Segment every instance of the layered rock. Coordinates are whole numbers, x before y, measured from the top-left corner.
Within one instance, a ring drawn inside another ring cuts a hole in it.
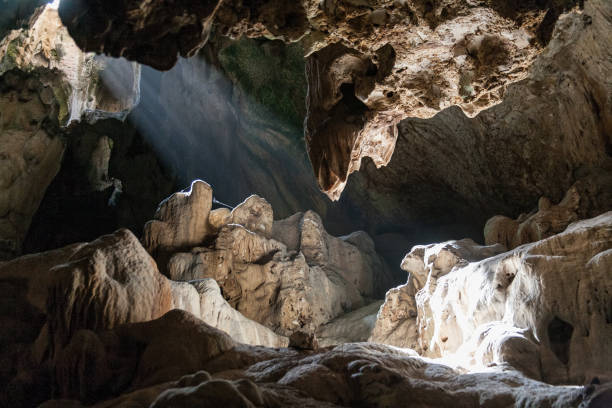
[[[500,247],[479,247],[468,241],[457,241],[425,247],[415,247],[405,259],[403,266],[410,274],[408,284],[390,292],[381,310],[371,339],[414,348],[428,356],[445,357],[453,356],[464,366],[500,365],[520,370],[530,377],[556,383],[582,383],[594,376],[611,377],[606,344],[611,335],[609,309],[609,256],[612,245],[612,213],[608,212],[598,217],[574,223],[561,233],[534,243],[524,245],[511,251],[500,253]]]
[[[346,312],[362,306],[365,299],[380,296],[393,282],[383,260],[375,253],[373,241],[364,233],[356,233],[340,238],[333,237],[324,230],[320,217],[314,212],[299,213],[287,219],[273,222],[272,208],[265,200],[257,196],[252,196],[231,211],[215,210],[207,215],[208,225],[214,225],[208,237],[193,236],[193,248],[188,252],[175,251],[170,257],[167,266],[168,276],[174,280],[185,281],[212,278],[218,283],[226,300],[246,317],[257,321],[287,337],[298,330],[312,333],[321,325]],[[186,204],[190,208],[210,208],[211,196],[196,196]],[[145,233],[144,242],[150,242],[153,229],[149,228]],[[196,218],[207,214],[196,214],[187,219],[192,223],[202,222]],[[177,222],[171,217],[165,221],[169,228]]]

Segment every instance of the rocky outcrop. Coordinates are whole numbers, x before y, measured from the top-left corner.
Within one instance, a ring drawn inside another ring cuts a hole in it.
[[[9,259],[20,253],[23,240],[28,230],[32,217],[44,195],[45,190],[59,169],[64,149],[64,143],[60,137],[55,116],[60,108],[54,97],[52,88],[43,84],[39,79],[27,77],[16,72],[9,72],[0,77],[0,108],[2,113],[0,117],[0,259]]]
[[[416,247],[406,256],[403,266],[410,274],[408,284],[389,292],[381,310],[371,339],[413,348],[431,357],[454,357],[459,365],[480,367],[493,364],[513,367],[531,377],[554,383],[583,383],[593,376],[610,377],[606,340],[610,338],[610,320],[609,255],[612,248],[612,213],[608,212],[598,217],[574,223],[561,233],[534,243],[527,244],[508,252],[501,252],[500,247],[479,247],[468,241],[457,241],[424,247]]]
[[[101,118],[113,117],[122,119],[138,103],[140,92],[140,65],[83,52],[76,45],[59,19],[57,10],[47,6],[39,10],[33,17],[27,29],[14,30],[1,40],[0,47],[0,75],[10,70],[15,69],[36,75],[39,70],[53,71],[53,94],[60,104],[58,119],[63,126],[73,121],[78,121],[85,117],[92,122]]]
[[[612,45],[609,33],[612,29],[608,16],[612,13],[609,1],[586,1],[583,10],[567,13],[559,20],[549,43],[532,65],[527,78],[508,87],[501,103],[469,119],[459,108],[449,107],[430,119],[406,119],[399,123],[399,135],[392,158],[387,166],[379,168],[373,162],[365,161],[359,172],[352,175],[343,197],[357,206],[369,226],[362,227],[372,234],[371,228],[402,225],[405,234],[410,236],[413,245],[420,242],[438,242],[459,236],[482,240],[482,225],[494,215],[503,214],[515,218],[521,213],[529,213],[540,196],[547,196],[553,204],[559,202],[574,183],[592,175],[610,174],[609,154],[612,117],[610,96],[612,85],[606,73],[612,69],[610,65]],[[601,210],[579,218],[593,217],[612,208],[610,200]]]
[[[345,314],[323,325],[318,328],[316,334],[319,346],[323,347],[334,346],[346,343],[367,341],[371,335],[375,325],[378,312],[383,303],[382,301],[376,301],[358,309]]]
[[[95,330],[109,329],[122,324],[156,319],[173,308],[173,294],[171,284],[157,269],[155,263],[132,233],[126,230],[121,230],[112,235],[102,237],[86,245],[50,272],[53,276],[48,288],[47,307],[49,329],[55,347],[63,347],[72,336],[80,329]]]
[[[287,406],[326,407],[364,405],[377,407],[402,405],[409,394],[411,403],[425,407],[453,407],[460,403],[467,407],[524,404],[539,406],[575,407],[582,403],[589,407],[592,395],[597,395],[606,388],[595,385],[587,387],[553,387],[523,377],[515,373],[495,373],[461,374],[449,367],[424,360],[409,351],[381,345],[354,343],[314,352],[257,348],[236,344],[228,337],[185,312],[173,311],[155,321],[125,326],[109,332],[81,332],[80,336],[89,338],[88,342],[73,342],[74,352],[58,365],[57,378],[61,397],[73,399],[47,401],[42,407],[72,406],[80,407],[83,402],[90,404],[102,399],[102,389],[112,389],[123,395],[94,406],[110,406],[136,404],[158,407],[188,406],[198,404],[244,407],[263,406]],[[98,374],[92,378],[104,379],[95,385],[85,372],[74,369],[86,366]],[[135,350],[128,358],[117,359],[125,349]],[[104,372],[126,374],[99,376]],[[106,361],[117,361],[112,367]],[[182,347],[171,347],[179,342]]]
[[[182,248],[199,245],[203,242],[209,233],[208,217],[212,206],[212,188],[205,182],[198,180],[193,182],[187,191],[175,193],[160,204],[155,215],[155,219],[145,225],[143,240],[145,246],[149,252],[155,254],[159,251],[168,252]]]
[[[608,186],[612,185],[612,174],[603,173],[595,177],[581,180],[573,185],[567,192],[564,199],[554,206],[547,197],[541,197],[538,203],[537,211],[527,214],[522,214],[515,220],[502,216],[496,216],[489,219],[485,225],[484,233],[485,241],[488,245],[499,243],[511,249],[526,243],[538,241],[563,231],[570,224],[579,219],[589,218],[602,212],[612,201],[612,195]]]
[[[359,169],[362,157],[370,156],[379,167],[389,162],[397,136],[397,122],[407,117],[429,118],[448,106],[458,105],[471,116],[501,101],[507,85],[525,78],[529,65],[547,41],[559,14],[577,4],[572,1],[561,4],[554,2],[516,4],[507,2],[466,3],[460,2],[433,5],[427,2],[324,2],[305,0],[288,7],[273,1],[245,5],[210,1],[204,4],[186,1],[176,8],[159,1],[144,3],[136,0],[122,5],[111,12],[98,0],[77,2],[69,0],[60,4],[60,14],[69,31],[82,49],[136,60],[159,69],[168,69],[176,63],[177,55],[192,56],[206,43],[213,28],[218,32],[233,37],[241,36],[279,38],[288,42],[301,39],[309,56],[307,69],[309,86],[306,136],[310,158],[320,187],[333,199],[337,199],[345,185],[348,174]]]
[[[313,212],[299,213],[287,219],[274,221],[271,207],[264,199],[253,195],[229,212],[222,210],[192,214],[184,219],[192,223],[201,223],[201,218],[214,225],[209,236],[200,236],[192,241],[193,248],[188,252],[175,251],[169,256],[167,264],[168,275],[172,280],[185,281],[212,278],[218,283],[226,300],[243,315],[264,325],[285,336],[299,330],[312,333],[321,325],[344,313],[362,306],[366,299],[379,296],[392,284],[392,278],[381,258],[376,254],[372,240],[363,232],[339,238],[328,235],[319,216]],[[192,195],[187,202],[176,204],[187,208],[206,209],[211,207],[211,195]],[[177,220],[170,215],[165,221],[170,233]],[[152,242],[151,236],[153,229],[145,229],[144,242]],[[193,182],[192,191],[201,182]],[[175,214],[184,212],[177,207]]]
[[[0,127],[2,180],[0,186],[0,258],[10,258],[19,254],[34,213],[37,209],[48,186],[58,172],[66,143],[59,128],[83,117],[91,121],[106,117],[124,118],[127,113],[138,102],[140,69],[137,64],[112,60],[83,53],[74,43],[61,23],[56,10],[46,7],[40,9],[32,18],[27,29],[12,30],[0,42]],[[121,73],[121,79],[108,80],[114,74]]]

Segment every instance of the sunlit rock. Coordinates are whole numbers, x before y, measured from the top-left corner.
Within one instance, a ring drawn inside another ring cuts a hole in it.
[[[404,265],[410,272],[408,284],[390,291],[378,317],[372,340],[414,348],[427,356],[453,358],[459,365],[483,367],[493,364],[513,367],[532,377],[554,383],[582,383],[594,376],[608,378],[612,375],[607,351],[612,333],[609,326],[610,282],[610,251],[612,247],[612,213],[608,212],[598,217],[573,223],[562,232],[545,239],[502,253],[495,247],[477,247],[465,241],[457,241],[425,247],[417,247],[405,258]],[[533,361],[539,361],[539,368],[533,366]],[[404,336],[394,336],[396,330]]]
[[[551,40],[531,65],[526,78],[507,87],[502,102],[470,118],[459,107],[449,107],[430,119],[408,118],[399,123],[399,134],[390,162],[379,169],[374,161],[365,160],[357,173],[352,175],[343,193],[344,200],[358,203],[359,212],[373,225],[402,225],[412,244],[423,242],[436,242],[465,236],[481,241],[482,226],[492,216],[500,214],[515,218],[521,213],[529,213],[540,196],[546,196],[555,204],[561,201],[567,190],[587,173],[599,174],[610,173],[609,156],[610,136],[612,132],[612,85],[606,73],[612,71],[612,25],[607,17],[612,13],[610,1],[584,1],[584,10],[565,13],[557,22]],[[598,212],[580,215],[579,219],[593,217],[612,208],[610,199]],[[608,188],[600,191],[600,197],[609,196]]]
[[[82,52],[74,42],[61,22],[56,9],[47,6],[37,12],[32,18],[27,29],[14,30],[0,41],[0,76],[10,70],[18,70],[37,76],[40,71],[53,73],[47,76],[45,85],[51,86],[54,97],[60,105],[57,119],[63,126],[83,118],[92,122],[96,120],[111,117],[123,119],[132,108],[138,103],[140,94],[140,68],[137,64]]]
[[[213,231],[217,231],[221,229],[221,227],[230,223],[232,219],[230,210],[226,208],[217,208],[219,209],[212,210],[209,215],[208,222],[210,226]]]
[[[209,325],[223,331],[231,336],[235,340],[242,343],[256,345],[263,345],[269,347],[283,347],[288,345],[288,338],[280,336],[264,326],[254,321],[247,318],[231,306],[222,296],[219,286],[214,279],[203,279],[191,283],[195,287],[199,295],[200,301],[200,313],[196,315]]]
[[[55,347],[62,347],[75,332],[81,329],[98,330],[109,329],[124,323],[147,321],[161,316],[173,307],[173,295],[170,282],[158,271],[155,263],[132,233],[126,230],[121,230],[112,235],[104,236],[82,247],[62,264],[57,266],[51,271],[52,277],[48,287],[49,294],[46,301],[49,327]]]
[[[363,343],[353,343],[317,351],[261,348],[236,344],[227,336],[184,312],[174,311],[155,321],[124,326],[109,332],[80,334],[87,342],[74,343],[74,348],[85,351],[66,358],[82,362],[57,377],[61,391],[70,379],[71,389],[89,391],[95,383],[75,368],[81,366],[93,367],[99,375],[109,368],[107,361],[115,361],[113,369],[125,374],[121,376],[98,376],[98,387],[112,388],[122,395],[103,402],[109,406],[137,404],[158,407],[190,406],[194,404],[245,407],[272,405],[282,407],[330,407],[364,405],[375,407],[402,406],[409,397],[410,404],[426,407],[448,407],[511,406],[515,405],[573,407],[591,402],[591,394],[598,395],[605,388],[594,385],[588,393],[584,387],[550,386],[524,377],[515,372],[461,373],[447,366],[422,359],[413,352],[388,346]],[[57,396],[74,400],[49,400],[42,407],[76,406],[100,400],[99,394],[90,391],[82,395],[74,392]],[[122,359],[117,344],[135,352]]]
[[[379,1],[347,2],[306,0],[280,5],[274,0],[248,5],[210,1],[203,4],[187,1],[177,10],[160,1],[144,2],[133,0],[112,12],[99,0],[78,1],[67,0],[60,5],[60,16],[81,49],[125,57],[165,70],[175,65],[178,55],[190,57],[207,43],[211,30],[235,38],[242,36],[276,38],[289,42],[301,39],[308,55],[307,72],[309,91],[307,100],[306,140],[315,175],[322,189],[333,199],[338,199],[350,173],[359,169],[363,157],[370,157],[377,166],[387,165],[394,150],[399,120],[409,117],[428,118],[451,105],[458,105],[470,117],[502,101],[508,85],[525,78],[534,59],[550,41],[554,26],[562,13],[577,7],[579,2],[519,4],[507,1],[480,3],[453,1],[436,4],[421,1],[397,2]]]
[[[270,204],[264,199],[256,195],[252,195],[245,200],[245,201],[234,208],[231,212],[231,222],[235,224],[239,224],[251,231],[261,234],[266,237],[270,235],[272,231],[273,215],[273,210]]]
[[[202,244],[209,232],[208,218],[212,205],[212,189],[208,184],[200,180],[196,180],[191,185],[189,190],[176,193],[160,203],[155,215],[155,219],[145,224],[143,242],[148,251],[155,254],[159,251],[167,251]]]
[[[314,333],[318,327],[343,314],[362,306],[367,299],[381,296],[393,281],[385,263],[375,251],[373,241],[362,231],[337,239],[326,232],[318,215],[311,211],[273,222],[272,207],[262,198],[252,195],[229,214],[217,210],[222,221],[210,221],[214,217],[208,216],[208,225],[215,224],[215,229],[225,222],[217,232],[213,232],[205,244],[203,239],[193,243],[188,253],[177,249],[169,258],[167,265],[168,276],[173,280],[188,281],[211,278],[218,283],[227,302],[246,317],[262,324],[284,336],[289,336],[296,331]],[[177,218],[194,223],[206,214],[191,213]],[[154,221],[145,230],[145,243],[152,232]],[[198,209],[202,206],[190,204]],[[168,228],[174,228],[170,222]]]
[[[61,23],[56,10],[45,6],[34,13],[27,28],[13,30],[0,40],[0,154],[3,159],[0,164],[0,258],[10,258],[19,254],[33,215],[39,205],[48,186],[59,170],[65,146],[62,128],[74,121],[86,120],[91,122],[110,117],[121,119],[137,104],[139,97],[140,68],[138,64],[84,53],[74,43]]]

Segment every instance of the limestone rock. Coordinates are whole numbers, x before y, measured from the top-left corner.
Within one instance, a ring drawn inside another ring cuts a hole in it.
[[[471,116],[501,101],[508,84],[524,79],[533,60],[550,40],[552,29],[560,14],[574,6],[578,2],[536,4],[448,2],[434,5],[421,1],[407,2],[397,7],[390,1],[346,2],[304,0],[287,4],[272,0],[249,4],[209,1],[204,4],[186,0],[177,11],[161,1],[151,1],[133,0],[111,13],[100,0],[75,1],[67,0],[59,9],[62,20],[81,48],[139,61],[165,71],[175,64],[178,56],[191,57],[207,42],[211,30],[235,38],[242,36],[281,39],[287,42],[303,40],[308,58],[307,76],[309,85],[306,137],[309,154],[319,185],[332,198],[337,199],[345,184],[348,174],[359,169],[363,157],[371,157],[378,167],[389,163],[397,137],[397,123],[407,117],[429,118],[448,106],[457,105]]]
[[[453,357],[464,367],[481,367],[494,364],[520,370],[528,376],[554,383],[582,383],[594,376],[610,378],[610,362],[606,351],[612,334],[609,327],[610,279],[609,253],[612,246],[612,212],[597,217],[573,223],[562,232],[545,239],[502,253],[492,247],[458,249],[467,243],[459,241],[414,249],[403,264],[410,270],[409,284],[390,292],[381,310],[373,336],[376,341],[395,340],[394,331],[408,327],[419,342],[416,349],[431,357]],[[407,343],[394,343],[401,346],[415,346]],[[419,291],[414,294],[411,284]],[[461,252],[469,256],[456,256]]]
[[[298,330],[291,334],[289,341],[289,347],[298,349],[303,350],[317,350],[319,346],[317,337],[315,333],[310,333]]]
[[[383,260],[376,254],[372,240],[363,232],[340,238],[333,237],[326,232],[318,215],[311,211],[294,215],[288,219],[272,222],[272,211],[268,203],[256,196],[252,196],[231,212],[231,224],[223,225],[209,246],[195,246],[190,252],[176,252],[169,259],[167,268],[169,277],[174,280],[185,281],[213,278],[218,284],[227,302],[247,318],[258,322],[284,336],[288,336],[298,329],[312,334],[319,326],[346,312],[362,306],[365,298],[380,296],[392,281]]]
[[[80,329],[98,330],[109,329],[125,323],[146,321],[158,318],[172,308],[173,304],[172,288],[168,280],[160,274],[153,259],[149,256],[135,236],[127,230],[119,230],[115,234],[102,237],[84,246],[67,259],[66,263],[57,266],[51,271],[52,279],[49,285],[49,294],[46,301],[49,327],[54,347],[61,347]]]
[[[232,217],[231,216],[231,211],[226,208],[217,208],[219,209],[212,210],[209,215],[208,222],[210,226],[212,231],[218,231],[224,226],[231,222]]]
[[[261,345],[269,347],[286,347],[288,343],[288,338],[276,334],[272,331],[254,321],[247,318],[228,304],[221,294],[219,286],[214,279],[204,279],[191,283],[196,288],[200,298],[200,314],[198,315],[203,321],[212,326],[229,334],[235,341],[247,344],[256,345]]]
[[[310,210],[303,215],[299,225],[300,235],[300,250],[304,255],[309,265],[321,266],[337,272],[347,281],[352,283],[364,297],[380,297],[391,284],[393,278],[381,259],[374,250],[374,243],[368,235],[362,232],[357,232],[345,237],[338,238],[332,236],[325,231],[320,216]],[[282,239],[292,235],[285,233],[278,239]]]
[[[387,225],[404,225],[403,232],[411,238],[410,246],[424,242],[439,242],[458,237],[469,237],[477,241],[482,240],[482,225],[494,215],[501,214],[515,218],[521,213],[529,213],[542,195],[557,204],[571,186],[589,174],[600,176],[611,173],[608,153],[612,131],[612,83],[606,72],[612,71],[612,25],[607,17],[612,13],[610,1],[584,1],[584,9],[567,12],[557,22],[550,42],[532,64],[527,79],[508,86],[501,103],[470,118],[457,107],[449,107],[430,119],[409,118],[400,121],[397,139],[390,162],[379,169],[374,161],[363,161],[359,171],[353,174],[343,193],[346,201],[354,202],[360,215],[372,226]],[[608,202],[596,211],[580,215],[578,219],[591,218],[611,209],[609,175],[597,194],[586,194],[595,201]]]
[[[563,231],[568,225],[578,219],[577,211],[579,206],[580,197],[576,188],[572,187],[566,194],[563,200],[556,205],[552,205],[547,197],[541,197],[538,203],[538,209],[537,213],[530,215],[526,215],[522,214],[517,221],[509,219],[503,216],[497,216],[490,219],[485,226],[485,240],[487,244],[500,243],[511,249],[526,243],[538,241]]]
[[[264,199],[256,195],[252,195],[232,210],[231,215],[231,222],[237,224],[241,225],[252,231],[267,237],[271,234],[273,219],[273,211],[271,205]]]
[[[76,46],[61,23],[56,10],[46,6],[33,15],[28,28],[13,30],[0,40],[0,155],[3,159],[0,164],[0,258],[11,258],[20,254],[23,241],[35,213],[49,185],[59,170],[65,146],[61,127],[82,119],[92,122],[102,118],[112,117],[121,119],[138,103],[140,71],[139,65],[125,61],[114,61],[106,58],[84,53]]]
[[[418,342],[419,338],[417,322],[417,307],[415,299],[416,290],[412,279],[408,283],[389,290],[386,295],[384,303],[378,311],[373,329],[367,341],[392,345],[418,350],[419,348]]]
[[[377,319],[377,314],[384,301],[377,301],[340,316],[318,328],[316,334],[318,340],[319,346],[323,347],[334,346],[346,343],[368,341],[376,323]]]
[[[142,341],[144,349],[135,353],[129,359],[117,360],[116,370],[138,365],[138,370],[123,378],[107,377],[104,385],[125,393],[113,400],[101,402],[95,407],[137,404],[144,406],[184,406],[205,402],[210,405],[250,407],[255,406],[280,406],[329,407],[363,405],[378,407],[402,405],[409,394],[411,403],[422,407],[485,406],[508,406],[517,405],[573,407],[591,402],[591,395],[602,395],[595,385],[588,393],[585,388],[557,386],[553,387],[524,377],[515,372],[486,372],[470,374],[460,373],[449,367],[420,358],[415,353],[387,346],[364,343],[348,344],[316,352],[266,349],[232,344],[228,337],[183,312],[174,311],[153,322],[131,325],[98,335],[98,350],[111,358],[120,350],[112,348],[115,342],[130,347]],[[157,355],[156,364],[151,365],[153,353],[177,341],[182,341],[182,348],[172,348],[163,355]],[[89,384],[84,375],[75,373],[72,382],[85,386]],[[90,394],[94,403],[101,396]],[[59,406],[50,401],[44,407]],[[59,384],[64,384],[65,377],[61,376]],[[87,361],[93,364],[93,354]]]
[[[191,185],[189,190],[176,193],[160,203],[153,220],[145,224],[143,240],[144,245],[150,253],[155,254],[159,251],[168,251],[202,244],[209,233],[208,217],[212,206],[212,189],[208,184],[200,180],[196,180]]]
[[[59,19],[58,11],[46,5],[33,16],[27,29],[14,30],[0,41],[0,76],[10,70],[17,69],[24,72],[53,71],[54,81],[53,91],[60,104],[57,120],[64,126],[73,121],[80,121],[82,117],[90,122],[111,117],[123,120],[131,109],[138,103],[140,96],[140,66],[135,63],[108,58],[90,53],[85,53],[78,48]]]
[[[53,91],[35,79],[28,80],[19,74],[9,73],[0,77],[0,108],[2,112],[0,119],[0,191],[0,259],[9,259],[21,253],[21,248],[34,214],[43,198],[46,189],[59,170],[64,148],[64,143],[57,133],[57,128],[47,123],[57,110],[57,106],[52,99],[44,103],[40,96]],[[19,98],[22,102],[14,103]]]

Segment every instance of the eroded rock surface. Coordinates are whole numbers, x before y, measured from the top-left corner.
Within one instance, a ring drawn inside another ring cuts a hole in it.
[[[190,212],[188,217],[176,218],[183,210],[178,209],[182,206],[195,209],[210,208],[213,196],[208,195],[192,196],[184,202],[177,202],[177,209],[164,221],[170,235],[180,219],[195,223],[213,221],[214,226],[207,235],[193,241],[189,252],[183,252],[175,247],[175,251],[168,255],[167,267],[168,275],[172,280],[185,281],[212,278],[218,283],[226,300],[246,317],[259,322],[284,336],[289,336],[295,331],[313,332],[321,325],[344,313],[362,306],[367,299],[381,296],[394,281],[384,261],[376,254],[371,238],[362,232],[339,238],[328,235],[319,216],[313,212],[300,213],[283,220],[273,221],[272,207],[263,199],[257,196],[250,197],[230,212],[213,210],[220,214]],[[152,231],[150,227],[145,233],[145,242],[151,242]]]
[[[168,69],[176,63],[178,56],[193,56],[207,41],[213,27],[219,32],[232,37],[240,36],[278,38],[288,41],[302,40],[309,56],[307,69],[309,86],[306,137],[312,164],[321,188],[333,199],[337,199],[344,187],[348,174],[360,168],[361,157],[370,156],[379,167],[389,162],[397,136],[397,122],[407,117],[430,117],[448,106],[459,105],[470,116],[501,101],[507,85],[524,78],[535,57],[550,39],[552,28],[562,12],[575,6],[577,1],[514,4],[510,2],[447,2],[435,5],[428,2],[392,2],[388,1],[348,2],[305,0],[282,6],[273,1],[246,4],[209,1],[203,4],[186,1],[178,7],[170,7],[160,1],[144,3],[135,0],[114,8],[111,13],[100,0],[68,1],[60,5],[60,14],[70,33],[82,49],[140,61],[159,69]]]
[[[586,0],[583,12],[571,12],[560,18],[550,41],[531,66],[528,77],[508,87],[503,102],[471,118],[455,107],[446,109],[430,119],[404,119],[399,126],[399,135],[392,158],[387,166],[379,168],[367,159],[358,173],[352,176],[343,197],[358,204],[361,212],[372,227],[403,225],[413,244],[426,241],[437,242],[459,236],[482,240],[482,225],[494,215],[503,214],[516,218],[521,213],[529,213],[539,198],[545,196],[557,204],[573,184],[590,175],[610,174],[609,156],[612,115],[612,85],[608,73],[611,69],[611,2]],[[598,211],[579,218],[593,217],[612,208],[610,201]]]
[[[140,69],[137,64],[84,53],[74,43],[61,23],[56,10],[44,6],[33,15],[28,27],[11,31],[0,42],[0,141],[0,179],[0,258],[10,258],[19,254],[34,213],[37,209],[48,186],[59,170],[65,147],[62,126],[83,118],[92,121],[106,117],[124,118],[127,113],[138,102]],[[110,71],[117,76],[110,81]]]
[[[226,335],[214,329],[185,312],[173,311],[155,321],[125,326],[109,332],[81,332],[95,348],[76,341],[73,346],[88,353],[74,353],[70,359],[93,368],[95,372],[126,373],[122,376],[107,376],[97,385],[101,388],[91,388],[91,377],[77,371],[64,371],[57,379],[63,392],[58,397],[73,399],[48,401],[42,407],[71,406],[80,407],[83,402],[99,402],[103,387],[115,389],[123,395],[93,406],[109,406],[135,404],[158,407],[189,406],[195,404],[219,405],[235,407],[280,406],[330,407],[364,405],[377,407],[403,405],[408,394],[411,404],[426,407],[453,407],[459,405],[469,407],[524,404],[539,406],[571,407],[590,402],[590,394],[598,395],[599,387],[554,387],[522,377],[517,372],[462,374],[449,367],[427,361],[408,351],[382,345],[354,343],[321,350],[317,352],[258,348],[236,344]],[[120,352],[118,344],[135,351],[128,358],[116,359]],[[118,361],[112,368],[104,364],[107,360]],[[183,347],[169,347],[179,341]],[[80,394],[70,390],[86,391]]]
[[[612,174],[603,173],[598,176],[580,180],[569,189],[563,199],[556,205],[552,204],[547,197],[540,197],[537,210],[529,214],[522,214],[515,220],[502,216],[496,216],[489,219],[485,225],[484,233],[485,241],[488,245],[499,243],[511,249],[526,243],[538,241],[563,231],[570,224],[579,219],[589,218],[602,212],[612,201],[610,186],[612,186]]]
[[[454,356],[465,366],[485,366],[493,364],[513,367],[531,377],[554,383],[582,383],[594,376],[610,377],[607,349],[612,335],[610,324],[610,252],[612,248],[612,213],[608,212],[598,217],[573,223],[563,232],[507,252],[501,252],[499,247],[478,247],[467,241],[457,241],[425,247],[415,247],[405,258],[403,266],[410,274],[408,284],[390,291],[379,315],[372,339],[415,349],[430,357]]]

